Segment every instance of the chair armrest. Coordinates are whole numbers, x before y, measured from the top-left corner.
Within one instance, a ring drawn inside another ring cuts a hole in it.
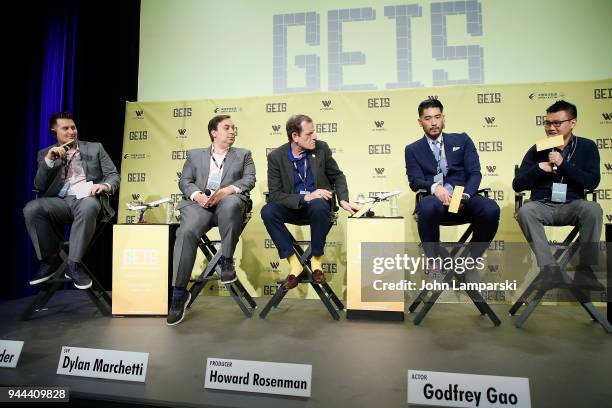
[[[100,223],[106,223],[110,221],[116,214],[115,210],[111,207],[110,202],[110,197],[108,193],[101,193],[99,196],[100,201],[102,206],[101,211]]]
[[[584,191],[584,195],[586,199],[590,194],[592,197],[592,201],[597,202],[597,193],[601,190],[597,189],[589,190],[585,189]]]
[[[491,188],[485,188],[477,190],[476,194],[479,195],[484,193],[484,197],[489,197],[489,193],[491,192]]]

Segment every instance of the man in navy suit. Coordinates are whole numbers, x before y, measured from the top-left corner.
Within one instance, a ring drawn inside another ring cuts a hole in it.
[[[418,122],[426,134],[419,140],[405,147],[406,169],[410,187],[414,191],[422,189],[429,193],[418,202],[416,209],[418,216],[418,232],[427,257],[439,257],[440,223],[444,221],[471,222],[473,229],[472,245],[470,249],[471,256],[475,258],[480,257],[494,237],[499,224],[500,210],[496,202],[490,199],[476,194],[482,177],[478,154],[474,144],[466,133],[443,133],[444,125],[443,104],[437,100],[424,100],[418,107],[419,118]],[[457,214],[449,213],[448,209],[455,186],[464,186],[462,204]]]

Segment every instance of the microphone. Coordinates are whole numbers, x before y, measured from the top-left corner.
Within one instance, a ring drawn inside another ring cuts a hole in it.
[[[553,172],[556,172],[558,168],[557,168],[556,164],[553,163],[552,170],[553,168]],[[552,148],[551,151],[551,152],[554,151],[560,151],[556,148]]]
[[[70,150],[70,147],[71,149],[73,142],[74,144],[74,140],[72,141],[70,141],[60,146],[62,148],[66,151]]]

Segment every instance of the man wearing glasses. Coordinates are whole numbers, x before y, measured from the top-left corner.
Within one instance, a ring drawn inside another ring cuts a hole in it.
[[[535,144],[528,150],[513,181],[513,189],[518,192],[527,190],[531,192],[530,200],[518,211],[518,222],[525,236],[536,256],[541,273],[536,284],[536,289],[547,290],[561,285],[563,281],[560,269],[554,258],[545,233],[544,226],[559,226],[568,225],[579,226],[580,258],[574,279],[575,286],[592,290],[604,290],[603,285],[598,282],[590,265],[597,263],[597,253],[602,227],[602,210],[599,204],[585,199],[585,190],[594,190],[600,182],[600,159],[598,150],[594,141],[572,134],[577,122],[577,106],[560,99],[548,108],[544,128],[548,137],[562,135],[564,143],[562,147],[537,152]]]

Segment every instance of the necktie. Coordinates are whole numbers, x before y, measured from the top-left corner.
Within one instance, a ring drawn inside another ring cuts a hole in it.
[[[441,154],[441,149],[440,144],[441,144],[439,140],[435,140],[433,143],[433,152],[440,169],[444,176],[446,176],[447,172],[447,164]]]

